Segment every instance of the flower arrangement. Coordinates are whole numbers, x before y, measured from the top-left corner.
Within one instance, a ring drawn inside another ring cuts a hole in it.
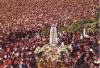
[[[64,45],[59,46],[61,47],[53,47],[48,44],[47,44],[42,47],[37,47],[34,52],[36,54],[36,58],[38,61],[39,62],[44,61],[44,60],[48,62],[50,61],[53,62],[51,61],[56,62],[62,62],[60,58],[61,58],[61,51],[66,52],[67,48],[66,50],[67,47]]]

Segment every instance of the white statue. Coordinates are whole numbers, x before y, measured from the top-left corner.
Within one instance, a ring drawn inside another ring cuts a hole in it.
[[[57,29],[56,28],[57,24],[52,24],[50,31],[50,35],[49,42],[50,45],[56,45],[58,42],[57,33]]]

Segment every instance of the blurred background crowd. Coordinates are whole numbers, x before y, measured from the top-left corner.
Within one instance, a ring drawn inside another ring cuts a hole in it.
[[[75,22],[81,20],[87,20],[91,18],[95,18],[97,16],[99,9],[99,0],[80,0],[82,1],[78,0],[58,0],[60,1],[56,0],[55,1],[53,0],[33,0],[35,1],[27,0],[28,1],[24,0],[1,0],[0,3],[0,29],[2,32],[3,33],[11,31],[9,30],[16,31],[16,29],[21,29],[25,30],[30,29],[37,26],[38,25],[43,27],[45,23],[46,24],[57,23],[65,25],[70,24],[73,22]]]

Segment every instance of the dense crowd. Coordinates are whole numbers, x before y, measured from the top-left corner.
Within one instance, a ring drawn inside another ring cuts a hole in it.
[[[0,29],[2,29],[2,28],[7,31],[8,29],[12,29],[16,30],[16,27],[17,29],[20,24],[21,27],[25,27],[25,29],[32,28],[33,26],[37,26],[38,24],[36,23],[39,23],[41,25],[46,24],[50,24],[52,22],[61,24],[61,23],[66,25],[67,24],[73,21],[82,20],[86,19],[86,20],[91,18],[95,18],[97,15],[99,7],[99,0],[80,0],[82,1],[78,0],[58,0],[60,1],[56,0],[35,0],[33,1],[29,0],[25,1],[27,0],[1,0],[0,3]]]
[[[79,20],[86,20],[91,18],[95,18],[97,13],[98,13],[98,0],[56,0],[14,0],[1,0],[0,3],[0,68],[37,68],[37,63],[35,57],[34,51],[38,46],[42,47],[44,45],[49,43],[49,35],[47,36],[43,35],[42,32],[45,27],[45,26],[49,26],[51,23],[55,23],[64,24],[65,26],[71,22]],[[63,32],[58,32],[59,39],[59,43],[57,44],[61,44],[61,42],[64,42],[66,44],[64,45],[71,44],[72,48],[72,51],[69,50],[71,62],[68,63],[64,62],[65,66],[69,66],[68,68],[72,67],[77,68],[86,68],[84,67],[92,68],[96,67],[95,68],[99,66],[97,62],[100,58],[99,57],[100,39],[99,34],[98,32],[92,32],[88,34],[90,36],[87,38],[84,37],[80,39],[81,33],[82,32],[68,33],[65,32],[61,31]],[[64,56],[62,53],[62,60],[64,60],[63,57]]]
[[[8,37],[6,38],[2,37],[0,38],[0,66],[1,66],[0,68],[4,67],[2,66],[1,65],[2,65],[6,66],[3,68],[12,68],[10,67],[18,68],[18,64],[20,67],[20,64],[24,64],[23,63],[28,65],[27,67],[30,68],[30,67],[33,68],[37,68],[36,63],[36,61],[34,55],[34,51],[37,46],[44,46],[42,45],[47,44],[48,40],[47,40],[48,38],[42,35],[37,31],[37,32],[29,30],[30,31],[21,32],[23,31],[18,31],[9,33]],[[22,65],[24,66],[26,67],[26,65]]]
[[[63,36],[63,40],[64,40],[66,44],[68,44],[73,43],[71,44],[72,48],[72,51],[71,52],[69,51],[70,56],[69,54],[71,62],[69,62],[69,65],[65,63],[66,65],[66,67],[70,68],[74,67],[72,68],[98,68],[99,67],[99,63],[95,61],[100,60],[99,55],[99,47],[100,49],[99,43],[100,45],[99,40],[99,33],[89,33],[89,37],[88,38],[84,37],[83,39],[80,33],[81,32],[76,32],[74,35],[74,39],[73,40],[75,41],[72,41],[70,40],[72,35],[68,33],[66,37],[66,34],[64,38]],[[63,54],[62,56],[64,56]]]
[[[43,47],[43,45],[48,44],[49,37],[47,36],[42,35],[41,32],[38,32],[33,30],[29,30],[27,31],[21,32],[23,31],[10,32],[7,38],[1,37],[0,40],[0,68],[37,68],[37,62],[35,56],[34,51],[38,46]],[[99,43],[100,45],[100,40],[99,33],[97,32],[92,32],[88,34],[89,36],[88,38],[82,37],[84,38],[79,38],[81,37],[81,33],[79,32],[71,33],[67,33],[63,31],[58,33],[59,38],[59,42],[58,44],[60,45],[62,41],[63,43],[64,41],[65,45],[71,44],[72,48],[72,51],[69,50],[69,52],[70,62],[66,63],[66,62],[62,62],[64,63],[66,67],[70,68],[74,67],[75,68],[86,68],[84,67],[91,68],[98,68],[99,64],[98,60],[100,60],[99,55],[99,47],[100,49]],[[62,53],[62,61],[64,61],[65,58],[63,52]]]

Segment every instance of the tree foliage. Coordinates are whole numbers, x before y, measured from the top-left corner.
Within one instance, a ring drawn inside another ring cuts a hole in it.
[[[95,19],[91,19],[82,21],[74,22],[71,24],[66,26],[60,25],[59,27],[59,24],[57,30],[61,32],[61,31],[72,32],[80,31],[81,33],[83,30],[83,28],[86,28],[86,31],[89,32],[99,31],[99,21]],[[47,35],[48,36],[50,31],[50,27],[46,26],[45,27],[42,32],[42,34]]]

